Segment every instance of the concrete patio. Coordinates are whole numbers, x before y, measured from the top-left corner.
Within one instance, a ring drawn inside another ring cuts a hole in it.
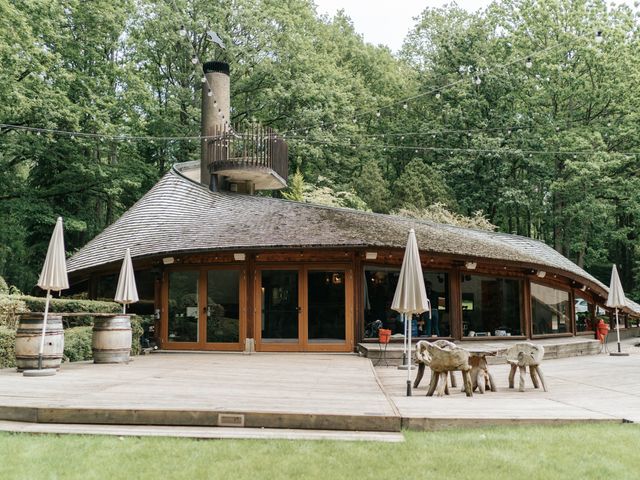
[[[52,425],[77,424],[75,431],[90,432],[93,424],[97,434],[109,430],[96,425],[115,425],[135,436],[133,425],[164,426],[160,434],[168,434],[167,426],[179,426],[184,429],[197,427],[202,436],[221,437],[203,432],[202,428],[241,427],[248,429],[280,429],[340,431],[399,432],[404,428],[420,430],[503,424],[575,422],[640,422],[640,348],[634,347],[638,339],[624,340],[623,348],[631,354],[627,357],[611,357],[605,354],[546,360],[542,366],[550,392],[534,390],[527,377],[526,392],[508,389],[506,365],[490,365],[499,390],[467,397],[457,389],[445,397],[426,397],[428,377],[411,397],[406,397],[406,372],[393,367],[373,367],[370,360],[353,354],[287,354],[167,353],[138,357],[128,365],[65,364],[55,377],[27,378],[11,369],[0,370],[0,421],[0,430],[29,431],[57,431]],[[48,428],[38,428],[36,424],[47,424]]]

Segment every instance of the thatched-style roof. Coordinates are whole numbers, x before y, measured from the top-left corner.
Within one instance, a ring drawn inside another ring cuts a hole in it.
[[[535,268],[560,273],[585,284],[603,294],[607,288],[588,273],[544,243],[520,236],[469,229],[400,217],[249,195],[212,191],[188,178],[197,163],[179,164],[165,175],[154,187],[122,216],[69,259],[67,265],[70,273],[121,261],[126,248],[130,248],[133,259],[170,254],[228,250],[252,250],[272,248],[387,247],[404,248],[409,228],[415,229],[420,251],[430,254],[447,254],[470,260],[499,260],[511,266],[515,263],[527,268]]]

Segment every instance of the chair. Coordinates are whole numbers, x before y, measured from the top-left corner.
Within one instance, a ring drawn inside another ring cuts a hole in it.
[[[544,391],[548,392],[544,379],[544,377],[540,368],[540,364],[544,356],[544,347],[528,342],[523,342],[512,345],[506,352],[506,359],[511,368],[509,376],[509,388],[514,388],[514,380],[516,369],[520,370],[519,385],[519,391],[523,393],[524,387],[526,368],[529,367],[529,372],[534,388],[539,388],[541,382]]]
[[[416,344],[416,348],[414,356],[416,364],[418,365],[418,371],[414,383],[413,388],[417,388],[419,385],[423,377],[425,369],[429,364],[431,360],[426,348],[426,344],[430,342],[421,341]],[[432,342],[432,343],[442,348],[451,348],[455,347],[455,344],[443,339]],[[453,371],[450,371],[450,377],[451,387],[456,389],[457,383]],[[444,391],[448,394],[448,384]]]
[[[462,348],[452,343],[445,340],[439,340],[433,343],[422,341],[417,343],[415,357],[419,367],[418,372],[414,386],[418,385],[424,372],[425,366],[429,366],[432,372],[429,389],[426,396],[432,396],[437,387],[437,395],[441,396],[448,393],[447,376],[455,371],[461,371],[463,376],[464,390],[467,396],[472,396],[472,387],[470,375],[471,366],[469,364],[469,352]],[[451,374],[452,383],[455,388],[455,379]]]

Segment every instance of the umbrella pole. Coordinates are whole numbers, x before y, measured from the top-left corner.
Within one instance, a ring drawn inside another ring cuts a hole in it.
[[[408,362],[407,375],[407,397],[412,396],[411,385],[411,365],[412,361],[411,356],[411,339],[412,327],[413,315],[409,316],[407,331],[408,329],[408,343],[407,341],[408,349],[408,353],[407,358]],[[405,322],[406,320],[406,313],[405,315]]]
[[[621,353],[621,347],[619,329],[618,310],[617,306],[615,310],[616,322],[617,344],[617,349],[618,353]]]
[[[401,312],[401,317],[403,324],[403,352],[402,365],[398,367],[400,369],[406,366],[406,341],[407,337],[406,324],[405,314]]]
[[[123,314],[126,314],[126,304],[123,304]]]
[[[42,330],[38,356],[38,370],[42,370],[42,364],[44,348],[45,337],[47,322],[48,314],[50,299],[50,290],[47,290],[44,315],[43,321],[43,325]]]

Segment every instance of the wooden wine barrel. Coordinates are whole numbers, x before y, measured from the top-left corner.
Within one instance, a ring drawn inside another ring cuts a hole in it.
[[[94,322],[92,340],[92,347],[94,363],[127,363],[130,359],[130,355],[132,336],[130,315],[118,315],[103,317],[95,317]]]
[[[38,354],[40,346],[44,316],[38,313],[30,313],[21,315],[16,336],[15,345],[15,352],[17,369],[19,372],[38,368]],[[42,366],[43,369],[59,369],[62,361],[64,346],[64,334],[61,316],[49,314],[47,320]]]

